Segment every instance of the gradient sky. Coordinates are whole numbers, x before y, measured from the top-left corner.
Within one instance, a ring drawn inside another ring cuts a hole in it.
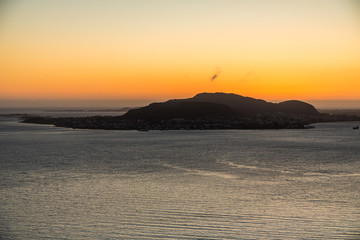
[[[120,99],[161,99],[190,97],[199,92],[230,92],[262,99],[339,100],[360,100],[360,5],[358,0],[127,0],[0,0],[0,98],[4,102],[23,100],[27,101],[83,99],[101,100]]]

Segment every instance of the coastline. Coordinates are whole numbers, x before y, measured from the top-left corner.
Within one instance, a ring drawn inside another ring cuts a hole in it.
[[[102,116],[80,117],[52,117],[34,116],[20,115],[18,117],[22,123],[45,124],[57,127],[61,127],[77,129],[93,129],[116,130],[136,130],[140,131],[159,130],[205,130],[258,129],[308,129],[310,124],[325,122],[339,122],[360,121],[360,116],[338,115],[334,115],[322,114],[318,116],[292,115],[276,114],[260,114],[254,115],[241,116],[233,118],[206,117],[193,119],[178,118],[168,119],[149,120],[139,119],[125,119],[121,116]]]

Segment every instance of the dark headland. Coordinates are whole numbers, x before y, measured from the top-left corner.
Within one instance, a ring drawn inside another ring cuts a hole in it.
[[[277,103],[271,103],[263,100],[240,96],[235,94],[221,93],[200,93],[192,98],[184,99],[177,99],[159,103],[153,103],[145,107],[130,110],[122,116],[104,116],[82,117],[49,117],[25,116],[22,122],[26,123],[49,124],[59,127],[64,127],[84,129],[135,130],[145,131],[150,130],[204,129],[299,129],[306,128],[308,124],[319,122],[342,121],[356,121],[360,120],[360,116],[332,115],[318,112],[312,105],[301,101],[294,100]]]

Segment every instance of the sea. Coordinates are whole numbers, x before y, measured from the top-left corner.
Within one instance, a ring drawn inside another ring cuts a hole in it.
[[[324,123],[314,124],[312,129],[280,130],[207,130],[141,131],[95,130],[59,128],[48,125],[24,124],[14,117],[1,116],[0,124],[0,239],[88,239],[195,239],[199,240],[222,239],[360,239],[360,130],[353,129],[359,122]]]

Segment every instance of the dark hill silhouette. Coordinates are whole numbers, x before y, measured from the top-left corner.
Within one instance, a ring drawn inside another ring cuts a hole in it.
[[[239,115],[247,115],[271,113],[296,114],[299,115],[318,115],[319,113],[313,106],[307,103],[295,100],[287,101],[279,103],[279,104],[267,102],[263,100],[240,96],[241,95],[222,93],[199,93],[195,97],[187,99],[176,99],[161,103],[154,103],[142,108],[130,110],[122,117],[126,119],[160,119],[181,118],[185,118],[189,119],[201,117],[231,117]]]
[[[190,99],[190,101],[199,102],[209,102],[225,104],[238,112],[242,114],[252,114],[256,113],[275,112],[276,110],[276,104],[270,103],[263,100],[248,97],[244,97],[240,95],[233,94],[219,93],[201,93]]]
[[[287,113],[299,114],[310,115],[318,115],[319,113],[312,105],[301,101],[295,100],[290,100],[288,101],[281,102],[277,105],[278,107],[280,112]]]

